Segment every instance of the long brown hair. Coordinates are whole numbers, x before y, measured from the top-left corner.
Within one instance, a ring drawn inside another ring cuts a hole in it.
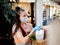
[[[21,24],[21,22],[19,18],[20,18],[20,14],[19,16],[20,12],[24,12],[25,10],[19,7],[16,7],[15,11],[17,12],[17,15],[19,15],[16,20],[15,25],[16,23],[16,27],[14,32],[13,35],[15,35],[15,34],[20,27],[22,33],[25,38],[26,34],[27,33],[25,33],[23,28],[22,28],[20,24]]]

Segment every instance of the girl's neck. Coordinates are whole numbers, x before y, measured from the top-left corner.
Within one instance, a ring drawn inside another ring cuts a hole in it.
[[[21,25],[26,25],[26,23],[21,23]]]

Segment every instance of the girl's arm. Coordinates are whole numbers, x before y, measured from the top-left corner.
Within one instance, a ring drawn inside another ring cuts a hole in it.
[[[20,31],[16,33],[18,38],[19,40],[20,38],[21,43],[26,44],[29,39],[29,37],[33,32],[32,30],[31,33],[25,37],[23,35],[21,32],[22,31]]]

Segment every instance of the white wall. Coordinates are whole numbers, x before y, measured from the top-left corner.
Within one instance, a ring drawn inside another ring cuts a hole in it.
[[[50,7],[50,17],[52,20],[53,16],[53,9],[54,8]]]
[[[19,2],[35,2],[35,0],[19,0]]]
[[[37,0],[36,3],[36,25],[38,25],[42,26],[43,18],[43,0]]]

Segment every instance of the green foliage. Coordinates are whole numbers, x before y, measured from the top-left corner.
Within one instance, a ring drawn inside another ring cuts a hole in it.
[[[28,37],[31,39],[32,40],[36,40],[35,33],[34,33]]]
[[[11,9],[11,4],[9,3],[7,3],[5,4],[0,7],[3,13],[3,16],[5,16],[1,18],[6,18],[4,20],[10,24],[14,24],[13,23],[16,19],[16,12],[15,11]]]
[[[0,3],[5,3],[10,2],[10,0],[0,0]],[[19,0],[15,0],[17,2],[19,2]],[[12,1],[13,1],[13,0],[12,0]]]
[[[16,20],[16,15],[14,11],[9,7],[9,4],[7,4],[5,5],[4,14],[5,16],[7,21],[10,23],[11,23]]]
[[[9,0],[0,0],[0,3],[5,3],[9,2]]]

